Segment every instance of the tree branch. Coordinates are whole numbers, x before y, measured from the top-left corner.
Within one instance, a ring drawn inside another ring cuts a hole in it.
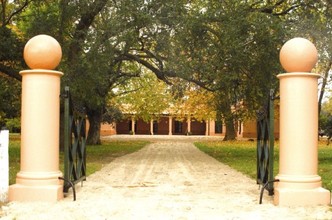
[[[141,59],[137,56],[127,53],[125,54],[123,54],[123,60],[129,60],[136,61],[136,62],[141,64],[149,69],[153,72],[154,72],[158,79],[159,79],[169,84],[170,84],[169,80],[167,79],[165,75],[161,70],[157,68],[149,62],[145,60]]]
[[[9,24],[11,19],[12,19],[12,17],[16,15],[17,14],[18,14],[23,11],[24,8],[28,6],[29,2],[29,0],[25,0],[25,1],[22,6],[21,6],[9,16],[7,20],[6,21],[5,20],[3,24],[4,26]]]
[[[215,91],[215,89],[211,88],[205,83],[199,80],[197,80],[191,77],[181,76],[177,75],[175,72],[171,71],[163,71],[157,68],[147,61],[145,60],[143,60],[136,56],[131,54],[124,54],[123,60],[128,60],[135,61],[141,64],[151,70],[157,77],[159,79],[170,85],[172,85],[172,83],[168,78],[178,77],[194,83],[199,86],[209,91]]]
[[[327,64],[325,69],[324,70],[324,75],[322,84],[321,89],[319,95],[318,108],[319,106],[319,115],[321,111],[321,106],[325,91],[326,86],[328,81],[329,73],[331,69],[332,65],[332,60],[329,60],[328,64]]]
[[[299,7],[305,5],[303,4],[296,4],[298,5],[294,5],[283,11],[278,13],[274,13],[271,15],[279,16],[288,14],[289,12]]]
[[[18,73],[19,71],[13,68],[11,68],[2,64],[0,64],[0,73],[2,73],[19,81],[22,81],[22,76]]]
[[[159,69],[162,70],[163,70],[163,62],[161,58],[160,58],[156,55],[151,52],[151,51],[144,49],[143,52],[144,52],[149,56],[157,61]]]
[[[279,16],[288,14],[291,11],[297,8],[305,5],[305,3],[300,3],[289,6],[285,9],[280,12],[274,12],[274,10],[278,7],[282,5],[282,4],[288,2],[285,0],[280,0],[275,3],[275,4],[259,8],[255,6],[261,2],[256,2],[252,4],[251,4],[250,8],[263,13],[270,14],[275,16]]]
[[[92,24],[95,18],[102,9],[103,9],[107,2],[107,0],[96,0],[91,4],[89,8],[86,9],[86,13],[82,14],[82,15],[77,25],[76,24],[76,29],[73,35],[73,40],[69,46],[69,48],[68,61],[71,62],[75,60],[83,50],[82,45],[84,42],[88,33],[88,31]]]

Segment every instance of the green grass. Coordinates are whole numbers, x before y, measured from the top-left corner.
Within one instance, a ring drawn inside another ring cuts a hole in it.
[[[104,165],[109,163],[116,158],[137,151],[147,145],[150,142],[144,141],[111,141],[107,142],[103,142],[102,145],[91,145],[87,146],[87,176],[101,169]],[[9,151],[9,183],[10,185],[15,183],[16,174],[20,171],[20,139],[19,135],[14,135],[10,134]],[[60,169],[63,173],[63,154],[64,153],[60,152]]]
[[[220,161],[245,174],[254,179],[256,178],[256,142],[246,141],[216,141],[212,142],[200,142],[194,143],[198,148]],[[143,141],[113,141],[109,142],[105,142],[101,145],[87,146],[87,176],[101,169],[103,165],[107,164],[117,157],[134,152],[145,146],[149,142]],[[332,145],[326,146],[326,142],[319,142],[319,159],[318,174],[322,177],[323,187],[332,190]],[[9,160],[9,180],[10,184],[16,183],[15,182],[16,173],[19,172],[20,150],[20,137],[17,135],[10,135]],[[275,146],[274,173],[275,177],[278,173],[278,163],[279,153],[278,142]],[[60,161],[60,169],[63,169],[63,162],[62,158]],[[60,158],[64,157],[60,154]]]
[[[16,175],[19,172],[20,168],[20,137],[16,135],[10,135],[9,148],[9,184],[11,184],[15,183]]]
[[[219,161],[230,166],[235,169],[256,180],[256,142],[250,141],[216,141],[212,142],[198,142],[194,144],[202,151],[213,157]],[[329,190],[332,190],[332,146],[326,146],[326,142],[319,142],[319,160],[318,173],[322,178],[322,183],[323,187]],[[278,141],[275,145],[274,158],[274,176],[278,175],[279,159],[279,148]]]
[[[332,191],[332,144],[331,144],[328,146],[327,147],[325,142],[322,142],[319,146],[318,156],[319,160],[318,169],[318,173],[322,178],[322,180],[323,186],[331,191]]]

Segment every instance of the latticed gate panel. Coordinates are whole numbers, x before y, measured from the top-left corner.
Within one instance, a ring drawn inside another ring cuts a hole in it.
[[[85,115],[74,111],[73,110],[69,87],[65,87],[64,102],[64,179],[68,181],[64,181],[64,192],[68,192],[68,190],[71,186],[70,182],[73,184],[86,180],[86,124]]]
[[[270,92],[268,101],[266,106],[259,111],[257,117],[257,183],[263,185],[267,185],[267,189],[269,192],[269,196],[274,194],[273,182],[274,178],[273,170],[274,156],[274,90],[271,90]]]

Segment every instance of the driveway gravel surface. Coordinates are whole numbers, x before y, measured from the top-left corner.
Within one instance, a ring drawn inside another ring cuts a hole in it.
[[[205,140],[205,138],[171,137],[165,136],[153,139],[145,136],[135,138],[149,138],[151,144],[136,152],[116,159],[97,172],[89,176],[83,187],[77,186],[77,200],[73,202],[72,193],[64,199],[55,203],[33,202],[28,203],[12,202],[0,208],[0,218],[21,220],[32,219],[50,220],[55,219],[82,219],[94,219],[99,220],[112,219],[174,219],[178,220],[231,219],[332,219],[332,208],[327,206],[301,207],[282,207],[273,205],[273,198],[266,194],[263,198],[263,204],[259,205],[259,187],[254,180],[236,171],[198,150],[192,143],[196,140]],[[122,136],[113,136],[108,139],[128,139],[134,137]]]

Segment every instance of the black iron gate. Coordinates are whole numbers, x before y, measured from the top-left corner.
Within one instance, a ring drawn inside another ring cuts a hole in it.
[[[85,114],[83,114],[73,110],[72,102],[69,87],[65,87],[65,92],[63,96],[64,100],[64,132],[63,136],[64,154],[64,192],[68,192],[69,188],[72,187],[77,183],[82,182],[86,179],[86,125]],[[75,199],[75,190],[74,192],[74,201]]]
[[[260,202],[261,204],[262,195],[264,189],[268,189],[269,195],[274,195],[274,189],[273,185],[274,179],[273,169],[274,159],[274,101],[275,97],[274,90],[270,90],[268,101],[266,106],[259,111],[257,115],[257,184],[263,185]]]

